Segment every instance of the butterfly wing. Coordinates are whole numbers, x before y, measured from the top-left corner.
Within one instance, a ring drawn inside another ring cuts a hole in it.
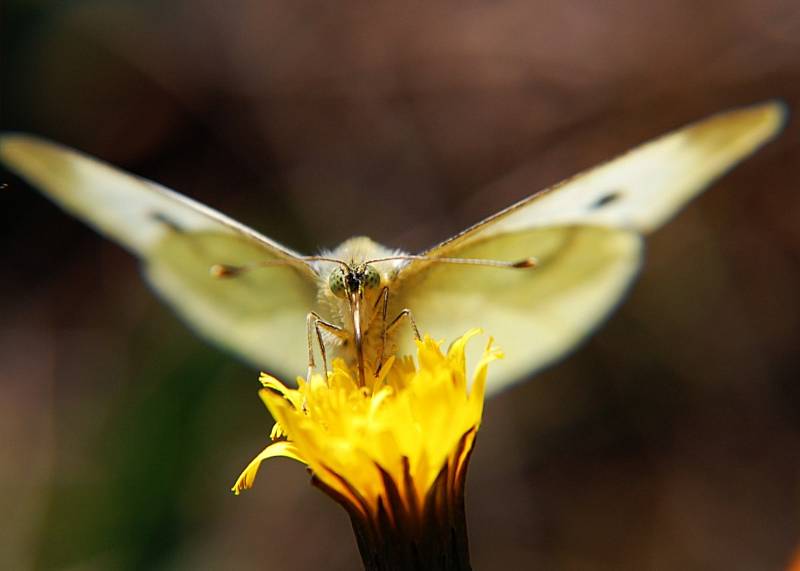
[[[496,391],[555,360],[576,346],[620,301],[640,265],[642,253],[641,235],[658,228],[711,182],[776,135],[785,121],[785,109],[780,103],[772,102],[719,114],[651,141],[609,162],[574,177],[519,202],[424,253],[428,256],[492,259],[514,261],[534,256],[539,260],[538,268],[508,270],[413,261],[400,273],[395,306],[411,308],[421,329],[438,338],[453,339],[471,327],[482,326],[508,354],[490,378],[489,391]]]
[[[123,172],[71,149],[27,135],[9,134],[0,138],[0,160],[68,212],[86,221],[101,233],[113,239],[142,259],[144,273],[157,292],[203,335],[270,371],[295,375],[306,367],[305,315],[316,303],[316,274],[297,254],[214,210],[147,180]],[[215,264],[245,265],[279,259],[279,265],[242,274],[232,279],[212,277],[209,270]]]

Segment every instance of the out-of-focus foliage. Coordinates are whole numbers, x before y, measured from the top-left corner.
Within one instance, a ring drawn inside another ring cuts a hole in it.
[[[35,132],[85,150],[212,205],[298,250],[313,251],[359,233],[408,250],[423,248],[521,197],[671,128],[726,108],[778,96],[800,111],[800,9],[795,2],[565,2],[379,3],[335,2],[30,2],[7,0],[0,26],[0,128]],[[799,129],[794,119],[780,139],[733,172],[649,242],[647,267],[621,311],[571,359],[490,402],[472,465],[467,500],[475,569],[781,569],[800,539],[800,249]],[[301,467],[277,461],[266,466],[257,489],[235,499],[228,491],[242,465],[259,450],[271,426],[256,395],[259,374],[195,339],[142,285],[133,259],[1,172],[0,286],[0,567],[11,569],[280,569],[353,568],[359,561],[345,514],[307,484]]]

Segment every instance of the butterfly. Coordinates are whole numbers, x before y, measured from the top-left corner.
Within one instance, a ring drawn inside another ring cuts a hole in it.
[[[126,173],[69,148],[28,135],[11,133],[0,136],[0,161],[69,212],[142,258],[144,275],[156,292],[202,335],[274,374],[292,375],[317,366],[316,350],[325,361],[338,354],[357,366],[362,380],[379,369],[390,354],[410,352],[420,330],[440,339],[454,339],[477,325],[492,334],[507,356],[489,380],[488,392],[496,392],[563,356],[591,332],[619,302],[641,266],[643,236],[661,226],[711,182],[778,134],[786,119],[784,104],[771,101],[718,114],[657,138],[617,158],[525,198],[416,256],[385,247],[365,237],[351,238],[333,250],[306,257],[216,211],[153,182]]]

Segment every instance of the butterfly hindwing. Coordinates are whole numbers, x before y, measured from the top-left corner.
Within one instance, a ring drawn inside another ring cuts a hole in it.
[[[236,353],[263,369],[291,380],[306,370],[308,359],[306,336],[306,315],[316,305],[317,283],[292,266],[280,265],[261,268],[241,273],[233,278],[214,278],[209,275],[209,265],[222,260],[227,264],[242,266],[264,262],[266,258],[261,245],[241,235],[211,232],[173,233],[163,238],[148,256],[143,268],[145,275],[156,291],[192,326],[207,338]]]
[[[397,306],[412,308],[420,329],[439,339],[455,339],[466,325],[479,326],[494,337],[507,356],[494,369],[486,389],[492,393],[513,380],[517,380],[566,353],[580,341],[591,327],[603,319],[621,298],[639,268],[642,252],[642,240],[639,234],[624,230],[587,226],[559,226],[551,228],[538,228],[501,235],[459,248],[455,254],[460,257],[494,259],[524,259],[534,248],[540,260],[536,269],[503,269],[462,265],[432,264],[405,278],[398,288]],[[469,355],[474,358],[483,349],[474,344]],[[410,348],[407,342],[403,348],[407,352]]]

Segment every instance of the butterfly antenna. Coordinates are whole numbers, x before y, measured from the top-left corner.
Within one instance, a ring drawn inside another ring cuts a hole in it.
[[[209,270],[212,277],[219,278],[229,278],[236,277],[251,270],[266,267],[292,265],[297,263],[297,259],[275,259],[273,260],[264,260],[240,266],[224,264],[214,264]],[[312,261],[323,261],[340,264],[349,270],[349,266],[344,262],[336,259],[319,256],[303,256],[298,258],[301,261],[309,262]]]
[[[538,260],[534,257],[530,257],[515,261],[505,261],[485,259],[461,258],[442,257],[419,255],[398,255],[389,257],[381,258],[370,260],[366,263],[373,263],[398,260],[425,261],[437,263],[447,263],[502,268],[518,269],[521,268],[533,268],[538,266]]]
[[[321,261],[333,263],[338,264],[344,268],[344,269],[349,270],[350,266],[345,262],[341,260],[333,258],[322,256],[318,256],[303,256],[300,258],[304,261]]]

